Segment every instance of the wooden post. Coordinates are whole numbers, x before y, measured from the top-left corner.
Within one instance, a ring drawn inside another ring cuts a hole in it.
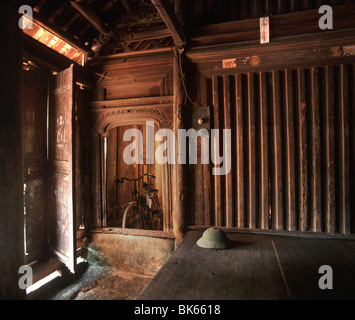
[[[173,168],[173,229],[176,239],[177,244],[184,238],[186,225],[185,214],[186,207],[187,187],[185,180],[186,176],[187,165],[181,164],[178,163],[179,156],[178,139],[178,129],[184,129],[184,114],[185,112],[184,107],[183,88],[182,84],[180,63],[178,59],[180,53],[175,48],[174,65],[173,63],[174,75],[174,99],[173,103],[174,113],[174,129],[176,141],[176,156],[175,154],[176,163]]]
[[[182,72],[183,68],[182,63],[183,59],[180,47],[174,49],[173,76],[173,92],[174,96],[173,105],[174,128],[176,143],[175,155],[176,163],[173,167],[173,179],[172,183],[173,201],[172,205],[173,213],[172,215],[173,229],[175,236],[177,246],[183,239],[186,232],[187,223],[186,219],[187,209],[187,194],[188,196],[187,180],[188,166],[183,164],[179,164],[179,153],[180,151],[178,147],[178,129],[185,129],[186,124],[185,120],[187,111],[184,105],[184,95],[185,97],[182,81]],[[183,25],[183,13],[181,0],[175,1],[175,11],[179,21],[180,25]]]
[[[18,12],[20,5],[18,1],[1,1],[0,8],[0,40],[2,44],[6,44],[0,52],[1,69],[0,82],[1,89],[0,94],[0,167],[0,240],[0,299],[23,299],[25,292],[19,288],[18,283],[20,276],[18,272],[20,266],[24,264],[24,219],[23,196],[24,181],[22,143],[22,121],[21,88],[22,56],[21,33],[18,23],[20,16]]]

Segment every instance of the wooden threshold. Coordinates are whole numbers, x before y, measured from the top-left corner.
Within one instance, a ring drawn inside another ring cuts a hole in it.
[[[159,231],[149,230],[134,229],[122,228],[106,227],[104,228],[95,228],[90,231],[92,233],[105,234],[109,234],[126,235],[133,236],[150,237],[168,239],[175,239],[174,233],[170,232]]]

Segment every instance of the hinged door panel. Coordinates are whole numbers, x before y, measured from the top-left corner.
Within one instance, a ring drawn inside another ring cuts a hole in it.
[[[74,104],[74,94],[75,84],[72,65],[71,67],[59,73],[51,78],[50,85],[49,116],[49,190],[50,194],[49,219],[49,244],[53,251],[61,261],[65,263],[73,273],[75,270],[75,263],[76,259],[75,254],[75,224],[74,203],[75,199],[74,194],[74,172],[73,168],[74,132],[73,120]]]

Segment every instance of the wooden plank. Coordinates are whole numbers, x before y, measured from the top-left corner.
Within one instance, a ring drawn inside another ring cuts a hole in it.
[[[236,161],[235,165],[236,169],[236,211],[237,217],[236,226],[242,228],[246,226],[246,219],[245,196],[244,167],[244,129],[245,121],[244,123],[243,91],[243,87],[242,74],[238,73],[235,78],[236,78],[236,140]]]
[[[325,69],[326,84],[325,93],[324,116],[324,138],[325,160],[325,166],[326,164],[325,172],[324,195],[326,200],[325,203],[325,214],[326,232],[333,234],[336,232],[336,188],[335,165],[335,101],[334,90],[335,86],[334,77],[334,66],[327,66]]]
[[[215,300],[288,299],[288,295],[283,282],[269,237],[232,234],[227,234],[232,242],[230,248],[226,250],[213,250],[203,249],[197,246],[196,242],[201,236],[201,232],[189,232],[184,240],[168,261],[139,296],[137,300]]]
[[[285,74],[286,94],[285,99],[286,106],[285,109],[285,116],[284,120],[285,126],[285,164],[285,204],[286,226],[286,230],[293,231],[297,230],[296,196],[296,184],[295,169],[296,171],[295,154],[296,143],[295,138],[295,121],[294,117],[295,103],[294,104],[295,98],[293,92],[293,88],[295,84],[293,80],[293,71],[286,69]]]
[[[233,169],[231,163],[230,166],[232,169],[230,173],[225,176],[225,198],[226,196],[225,205],[225,210],[226,220],[225,222],[227,227],[232,227],[234,224],[233,196],[233,186],[232,182],[233,176]],[[231,123],[231,91],[230,93],[231,85],[231,81],[230,76],[224,76],[224,90],[223,94],[224,98],[224,129],[228,130],[232,130]],[[225,147],[225,152],[232,153],[231,146],[226,148]],[[227,156],[224,161],[229,161]],[[224,165],[229,166],[227,163]]]
[[[339,192],[340,196],[340,205],[339,209],[340,213],[340,230],[342,233],[349,234],[351,229],[350,195],[350,170],[349,157],[350,144],[349,137],[350,139],[349,120],[349,87],[348,68],[344,65],[340,65],[340,83],[338,115],[339,141],[339,170],[340,188]]]
[[[75,82],[73,69],[74,65],[51,78],[50,85],[49,108],[49,171],[50,199],[49,206],[51,209],[48,215],[49,225],[48,229],[49,245],[58,256],[68,267],[72,272],[75,272],[76,264],[76,241],[74,241],[76,228],[75,223],[75,172],[74,168],[75,160],[75,155],[73,151],[75,148],[75,125],[73,117],[74,113],[75,98],[74,94]]]
[[[223,207],[222,200],[222,193],[221,176],[217,175],[213,176],[214,184],[214,213],[215,226],[222,226]],[[220,116],[221,118],[220,109],[220,100],[219,81],[219,77],[213,77],[212,84],[213,106],[213,129],[217,130],[221,130],[220,120],[221,122]],[[216,153],[212,155],[215,164],[220,155]],[[222,146],[220,138],[219,144],[220,142],[220,147]]]
[[[355,279],[353,271],[355,266],[355,259],[353,242],[341,240],[317,239],[285,238],[274,237],[273,239],[285,277],[289,287],[292,299],[300,299],[304,300],[313,299],[354,299],[355,295],[353,290]],[[322,274],[319,273],[320,266],[329,265],[333,271],[333,290],[321,290],[318,284]]]
[[[203,204],[203,216],[205,225],[211,225],[212,221],[211,220],[211,181],[211,164],[202,164],[202,182]],[[200,97],[202,106],[208,106],[208,79],[201,74],[199,79],[200,87]],[[209,117],[208,122],[209,132],[211,128],[211,120]],[[211,108],[211,106],[208,107]]]
[[[285,1],[278,0],[274,5],[270,4],[262,14],[260,11],[261,4],[256,7],[249,2],[245,1],[241,9],[241,19],[236,21],[207,25],[197,28],[191,38],[192,45],[193,47],[213,45],[226,43],[247,42],[259,40],[260,32],[259,18],[263,16],[270,16],[270,27],[271,33],[276,40],[287,37],[305,34],[315,34],[320,32],[318,23],[320,16],[317,9],[309,10],[301,12],[285,13]],[[334,25],[336,30],[346,29],[354,27],[352,22],[354,17],[354,11],[355,5],[351,3],[334,6]]]
[[[256,116],[255,112],[256,106],[256,101],[255,97],[256,93],[255,84],[255,73],[248,73],[248,95],[247,118],[247,142],[248,166],[247,173],[248,171],[247,188],[247,212],[248,216],[249,228],[253,229],[257,227],[257,207],[256,205],[258,200],[257,196],[256,179],[256,165],[257,161],[256,156]]]
[[[195,248],[195,243],[199,237],[199,232],[192,233],[188,233],[183,242],[179,245],[174,253],[169,260],[157,274],[149,284],[142,292],[138,298],[144,300],[155,300],[158,295],[160,296],[159,300],[164,300],[169,299],[169,295],[177,294],[176,290],[176,286],[170,285],[175,282],[174,278],[178,279],[182,277],[186,272],[182,263],[183,262],[189,261],[192,255]]]
[[[260,161],[258,166],[260,173],[258,183],[259,181],[259,188],[260,192],[259,197],[259,215],[260,227],[263,229],[269,229],[269,159],[268,136],[269,127],[268,122],[268,113],[269,107],[268,102],[267,79],[267,74],[264,72],[259,72],[259,94],[260,98],[259,107],[259,137],[258,137],[260,145]]]
[[[320,107],[319,68],[311,68],[311,100],[312,104],[311,111],[311,170],[310,180],[311,216],[311,229],[315,232],[322,232],[322,189],[321,154],[320,116]]]
[[[191,220],[196,222],[194,223],[198,225],[204,222],[204,196],[203,191],[204,193],[204,187],[201,183],[203,180],[203,169],[201,163],[201,145],[199,142],[197,145],[197,164],[192,166],[190,169],[191,176],[192,174],[194,178],[194,202],[193,211],[191,214]]]
[[[308,206],[309,200],[308,175],[308,146],[307,135],[308,137],[307,128],[306,117],[308,108],[307,104],[306,95],[305,73],[304,69],[298,69],[298,95],[297,118],[297,134],[298,148],[297,152],[299,156],[298,161],[298,190],[299,204],[298,202],[299,210],[299,227],[300,231],[307,231],[309,228],[309,210]]]
[[[273,83],[272,88],[273,92],[272,111],[272,131],[271,133],[272,155],[271,159],[272,163],[272,216],[274,229],[279,230],[284,229],[285,222],[284,215],[284,200],[283,193],[284,195],[283,180],[283,138],[282,127],[283,125],[281,115],[282,117],[282,108],[280,75],[278,71],[272,71],[272,81]]]

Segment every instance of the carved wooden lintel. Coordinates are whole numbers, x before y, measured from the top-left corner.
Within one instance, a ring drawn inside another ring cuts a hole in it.
[[[92,117],[94,130],[104,137],[108,136],[111,129],[121,126],[130,125],[135,125],[139,124],[144,125],[148,121],[153,121],[158,129],[173,129],[172,109],[173,97],[167,97],[148,98],[134,99],[130,99],[110,101],[106,101],[92,102]]]

